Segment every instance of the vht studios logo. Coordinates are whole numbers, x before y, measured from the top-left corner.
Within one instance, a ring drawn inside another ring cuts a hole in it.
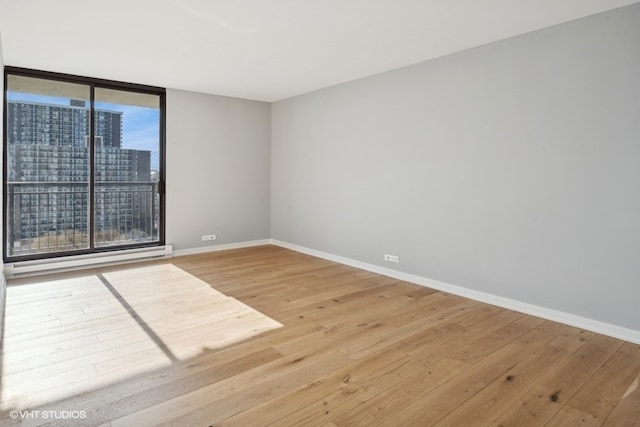
[[[8,413],[12,419],[85,419],[86,417],[86,411],[74,411],[62,410],[58,411],[54,410],[12,410]]]

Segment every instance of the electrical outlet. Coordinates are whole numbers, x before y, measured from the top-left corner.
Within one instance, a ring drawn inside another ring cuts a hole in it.
[[[389,262],[398,263],[399,263],[399,256],[395,255],[384,254],[384,260]]]
[[[216,240],[216,235],[202,235],[202,241],[209,241]]]

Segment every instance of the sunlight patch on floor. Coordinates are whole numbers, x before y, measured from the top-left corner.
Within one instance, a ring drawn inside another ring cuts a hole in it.
[[[2,358],[1,409],[26,409],[86,392],[201,354],[204,350],[221,348],[283,326],[276,321],[235,299],[222,294],[203,281],[171,264],[163,264],[67,279],[7,287]]]

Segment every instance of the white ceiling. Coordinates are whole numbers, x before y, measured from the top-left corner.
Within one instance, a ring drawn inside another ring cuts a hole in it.
[[[9,65],[160,86],[271,102],[477,46],[637,2],[640,0],[101,0],[0,0],[0,34],[5,65]]]

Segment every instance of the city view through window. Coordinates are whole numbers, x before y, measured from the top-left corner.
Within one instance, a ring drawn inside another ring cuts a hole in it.
[[[7,78],[6,131],[6,200],[5,233],[7,258],[70,252],[89,252],[98,249],[160,242],[160,191],[161,141],[160,136],[161,104],[159,95],[26,76],[9,74]],[[90,133],[93,128],[93,159]],[[91,111],[93,95],[93,118]]]

